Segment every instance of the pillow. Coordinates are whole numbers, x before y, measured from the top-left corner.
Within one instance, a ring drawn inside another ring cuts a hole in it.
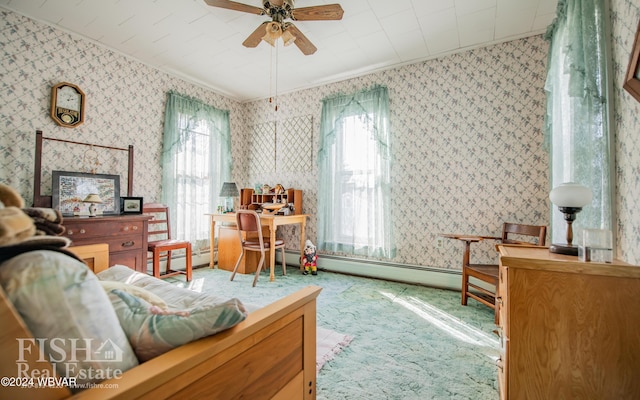
[[[157,295],[141,287],[139,287],[122,282],[115,281],[101,280],[100,283],[103,288],[107,293],[114,289],[118,289],[140,298],[153,305],[163,310],[168,310],[168,307],[165,301]]]
[[[189,310],[179,311],[163,311],[140,298],[118,289],[113,289],[108,294],[123,329],[127,336],[132,347],[140,362],[147,361],[176,347],[232,327],[245,319],[248,314],[241,302],[235,298],[222,303],[199,306]]]
[[[138,272],[128,267],[120,265],[115,265],[97,274],[98,279],[123,282],[136,287],[142,288],[159,296],[164,300],[170,310],[180,310],[191,309],[201,305],[207,305],[223,303],[229,299],[207,293],[199,292],[172,284],[164,280],[155,278],[147,274]]]
[[[34,337],[40,340],[32,346],[41,345],[41,349],[48,357],[60,377],[75,378],[79,387],[70,387],[75,394],[84,385],[111,378],[137,365],[137,360],[108,297],[94,274],[81,262],[61,252],[38,250],[18,255],[0,264],[0,284]]]

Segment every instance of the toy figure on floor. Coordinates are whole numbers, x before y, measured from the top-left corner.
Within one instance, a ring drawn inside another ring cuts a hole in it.
[[[304,253],[302,257],[302,261],[304,265],[304,269],[303,274],[308,275],[310,271],[312,275],[317,275],[317,259],[318,257],[316,253],[316,248],[310,240],[306,240],[305,244]]]

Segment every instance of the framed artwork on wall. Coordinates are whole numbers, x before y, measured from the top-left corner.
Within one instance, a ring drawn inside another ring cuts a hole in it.
[[[143,197],[120,197],[120,214],[142,214],[143,210]]]
[[[89,205],[85,201],[89,195],[98,195],[101,202],[97,203],[92,199],[92,203],[96,204],[98,214],[120,214],[120,175],[115,175],[95,174],[61,171],[52,171],[52,208],[57,209],[65,216],[82,215],[89,215]]]
[[[640,22],[637,28],[626,76],[624,81],[623,88],[629,92],[637,101],[640,101],[640,26]]]

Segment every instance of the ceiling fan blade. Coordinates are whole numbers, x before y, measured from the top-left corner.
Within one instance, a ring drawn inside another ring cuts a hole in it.
[[[252,32],[242,44],[246,47],[250,48],[254,48],[258,46],[266,32],[266,25],[271,21],[264,21],[253,33]]]
[[[340,4],[330,4],[328,5],[314,6],[292,9],[292,19],[300,21],[325,20],[341,20],[344,12]]]
[[[306,55],[310,55],[316,53],[317,49],[309,40],[294,24],[288,23],[286,29],[290,31],[296,38],[294,44]]]
[[[207,5],[211,6],[216,7],[238,11],[250,13],[260,15],[265,15],[264,9],[244,4],[228,0],[204,0]]]

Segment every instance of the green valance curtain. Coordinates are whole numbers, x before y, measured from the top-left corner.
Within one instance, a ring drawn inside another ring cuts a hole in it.
[[[611,77],[609,66],[611,56],[608,49],[608,24],[605,0],[559,0],[556,20],[549,28],[545,37],[550,43],[546,84],[547,108],[545,131],[550,157],[550,183],[552,188],[564,182],[576,182],[591,188],[594,201],[580,212],[574,224],[574,244],[580,243],[582,228],[593,228],[612,229],[612,133],[610,127],[610,94]],[[561,243],[565,242],[566,224],[557,207],[553,206],[551,230],[553,242]]]
[[[391,216],[390,166],[391,162],[389,118],[389,90],[381,85],[352,94],[334,96],[323,99],[320,126],[320,140],[318,156],[319,176],[318,199],[318,248],[329,252],[388,258],[395,256]]]
[[[209,221],[204,215],[215,211],[219,201],[219,192],[223,182],[229,180],[232,166],[230,136],[229,111],[217,109],[197,99],[181,95],[172,91],[168,93],[166,106],[162,158],[163,175],[162,184],[162,201],[170,206],[172,228],[174,237],[191,241],[197,247],[208,246],[209,232]]]

